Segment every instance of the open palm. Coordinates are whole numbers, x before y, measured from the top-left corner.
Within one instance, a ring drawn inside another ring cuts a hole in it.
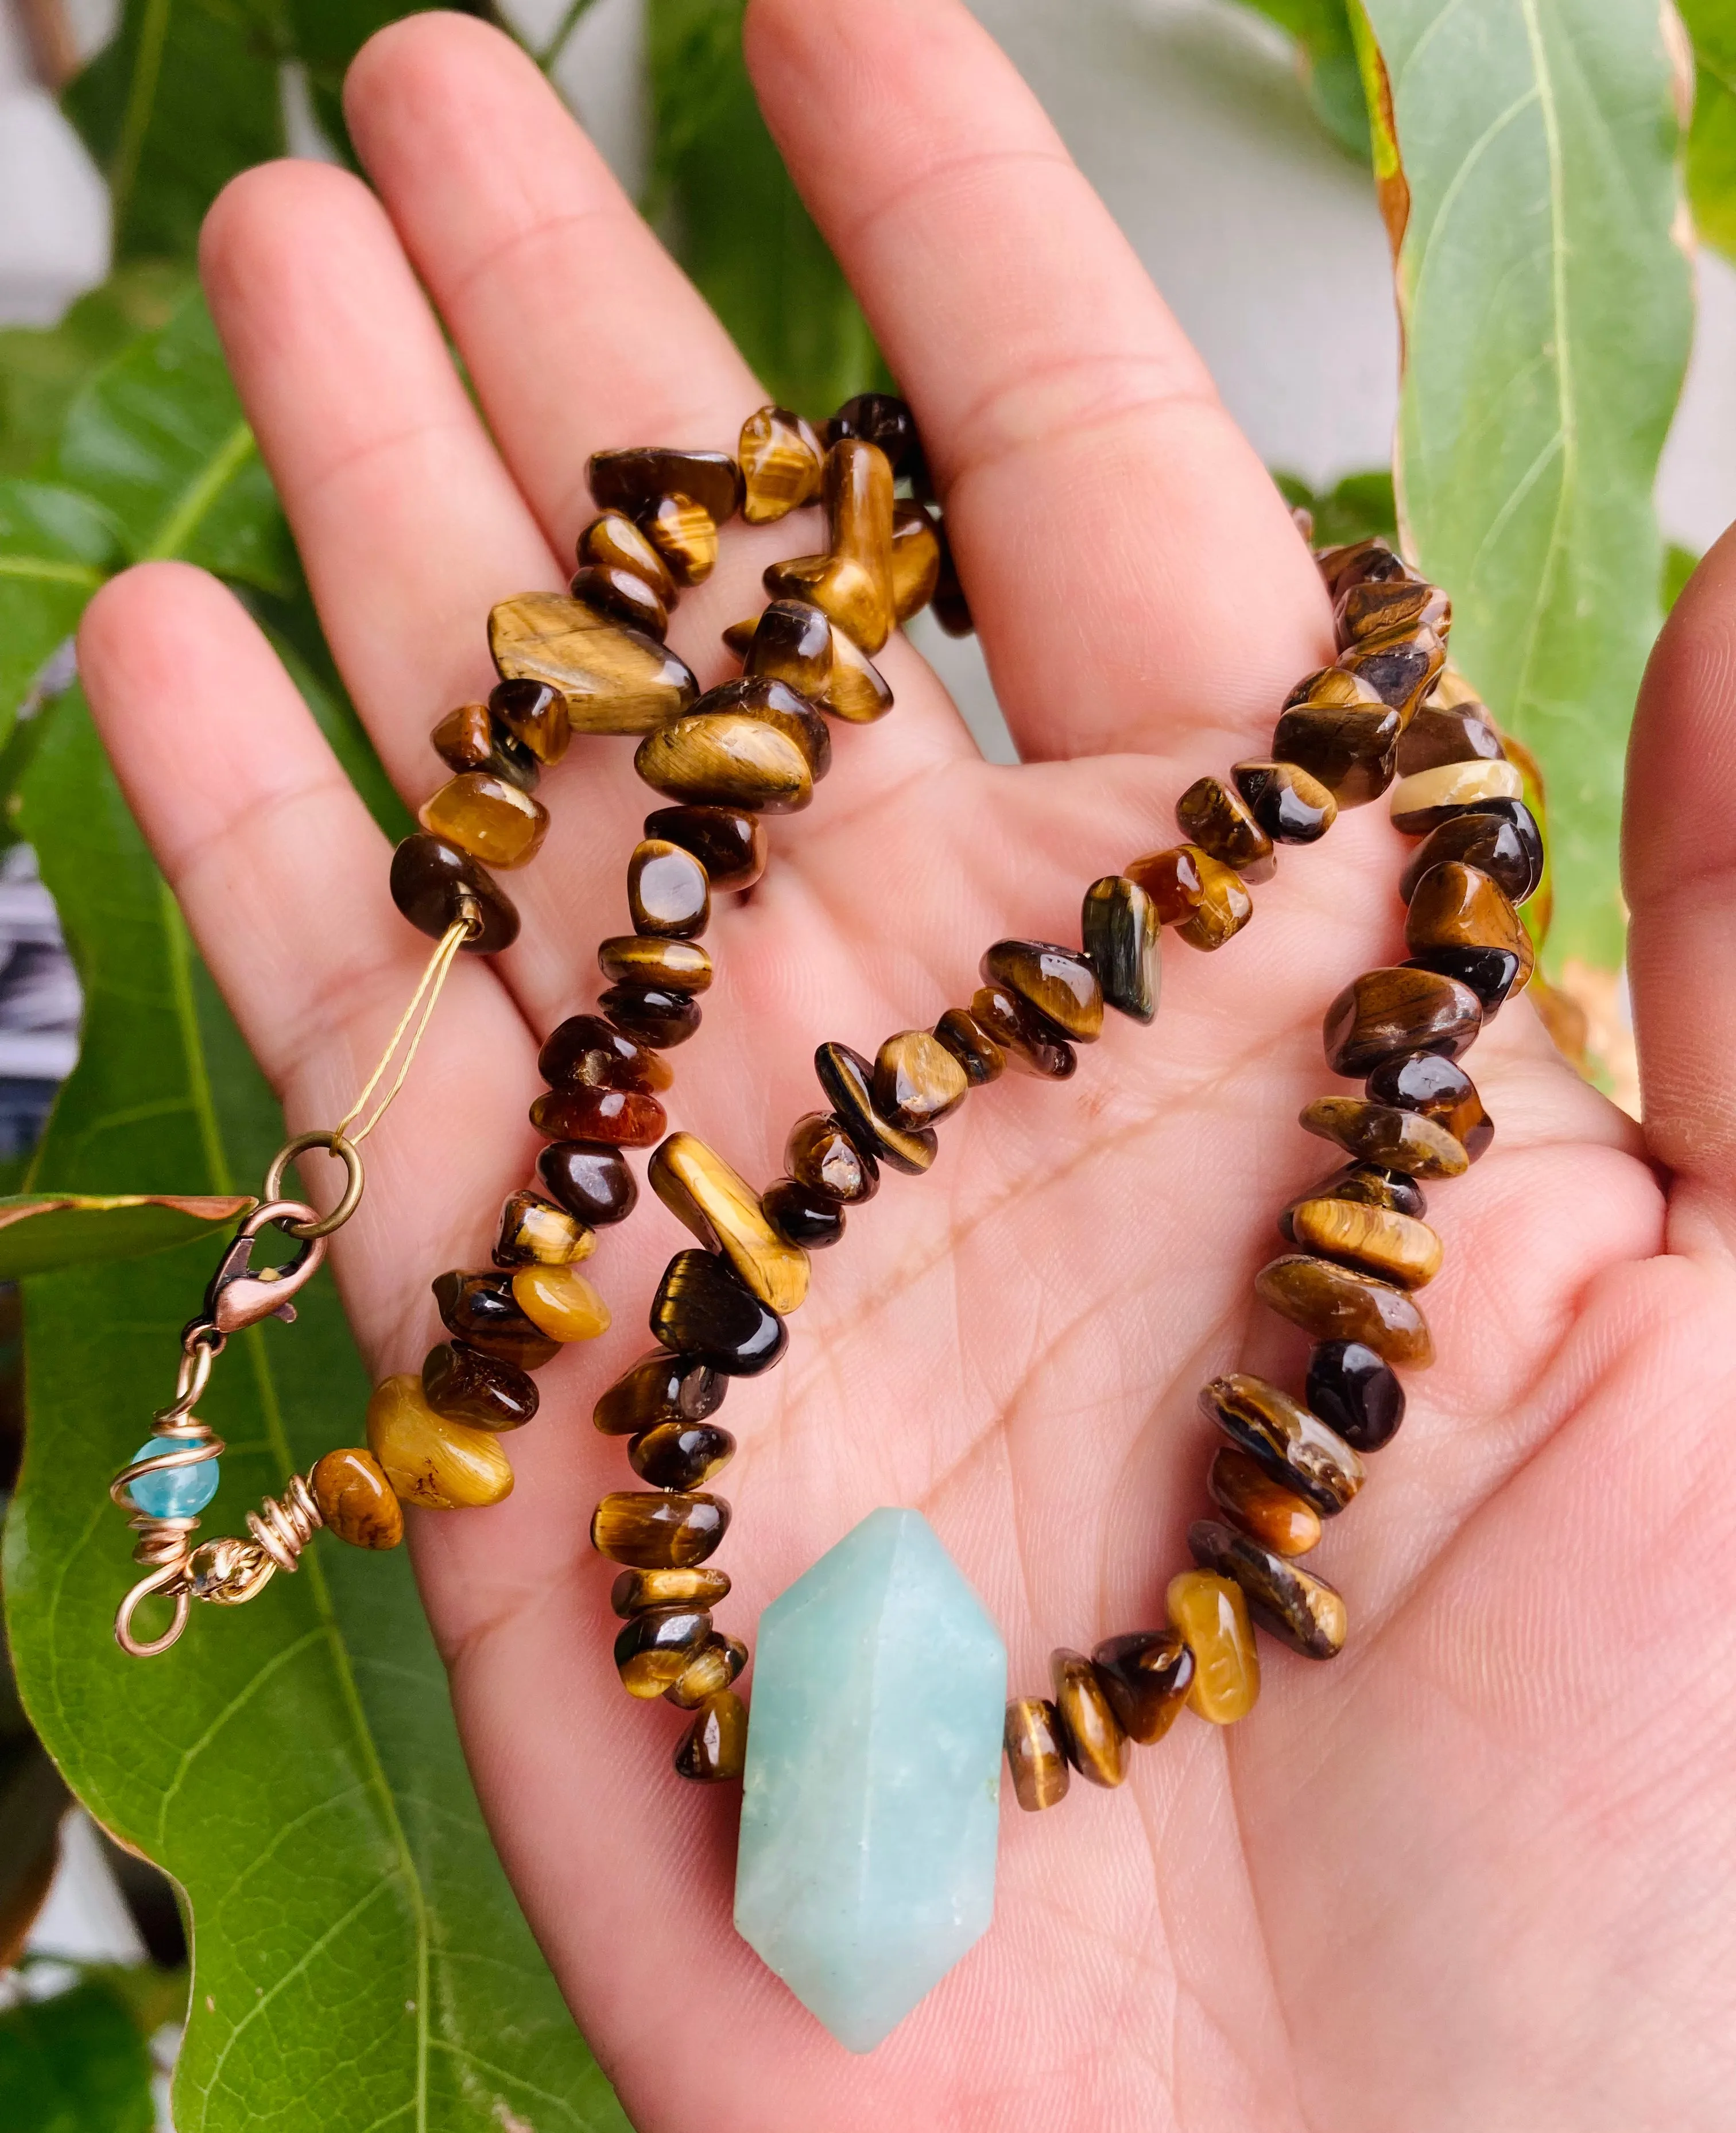
[[[611,1661],[610,1571],[586,1541],[605,1489],[630,1484],[587,1418],[596,1390],[644,1347],[645,1310],[659,1269],[686,1239],[654,1201],[609,1232],[591,1269],[616,1311],[605,1338],[542,1378],[537,1423],[509,1439],[515,1493],[489,1510],[411,1520],[418,1570],[476,1783],[512,1880],[581,2025],[645,2133],[1671,2129],[1727,2126],[1735,2025],[1736,1502],[1724,1441],[1731,1380],[1736,1132],[1728,886],[1736,846],[1717,698],[1736,658],[1736,553],[1719,553],[1690,590],[1653,675],[1630,841],[1650,1148],[1555,1055],[1523,1001],[1509,1007],[1478,1049],[1491,1154],[1432,1205],[1447,1269],[1426,1294],[1439,1364],[1319,1559],[1351,1610],[1351,1641],[1329,1668],[1269,1647],[1260,1707],[1230,1733],[1188,1720],[1114,1794],[1079,1786],[1057,1812],[1020,1816],[1006,1793],[997,1921],[988,1937],[870,2059],[849,2057],[731,1932],[736,1796],[681,1784],[668,1768],[677,1714],[622,1696]],[[774,1174],[790,1121],[818,1103],[811,1055],[839,1038],[870,1052],[967,999],[981,950],[1000,936],[1068,938],[1083,885],[1174,835],[1171,810],[1194,778],[1261,751],[1285,688],[1331,653],[1326,604],[1287,513],[1135,261],[1020,83],[954,0],[757,0],[750,53],[768,117],[916,409],[988,657],[1024,758],[985,766],[941,688],[901,643],[883,658],[893,715],[836,734],[832,775],[808,812],[774,823],[764,883],[716,916],[704,1028],[678,1054],[672,1114],[752,1177]],[[1327,999],[1399,949],[1402,848],[1382,808],[1343,818],[1324,845],[1286,857],[1251,927],[1215,956],[1165,942],[1167,994],[1151,1028],[1112,1018],[1064,1087],[1010,1076],[943,1128],[926,1178],[895,1178],[817,1261],[785,1366],[742,1384],[723,1626],[750,1636],[759,1610],[872,1506],[920,1505],[1001,1625],[1017,1689],[1042,1690],[1049,1649],[1160,1622],[1211,1434],[1194,1397],[1227,1367],[1264,1368],[1295,1384],[1301,1341],[1252,1306],[1274,1216],[1324,1163],[1300,1106],[1335,1086],[1320,1061]],[[251,174],[224,196],[205,233],[207,288],[351,693],[407,799],[442,775],[427,733],[489,679],[483,628],[494,600],[556,586],[589,514],[587,455],[634,442],[727,448],[761,393],[530,65],[496,33],[461,17],[421,17],[383,32],[349,87],[354,134],[378,194],[309,165]],[[212,580],[173,566],[133,572],[93,605],[81,656],[107,745],[213,968],[297,1129],[330,1121],[372,1062],[427,947],[386,895],[386,848],[243,610]],[[623,924],[623,864],[648,804],[620,741],[580,741],[545,789],[555,824],[538,863],[511,884],[525,919],[518,945],[493,965],[464,962],[414,1076],[375,1144],[369,1196],[333,1254],[357,1336],[376,1375],[415,1368],[434,1332],[432,1277],[480,1264],[536,1148],[526,1113],[538,1037],[591,1001],[599,937]],[[682,604],[671,635],[708,684],[729,671],[718,631],[755,605],[763,565],[813,546],[812,528],[731,527],[715,580]],[[358,1441],[361,1418],[333,1416],[333,1442]]]

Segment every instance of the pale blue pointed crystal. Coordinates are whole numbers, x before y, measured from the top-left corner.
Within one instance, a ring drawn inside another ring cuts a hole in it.
[[[842,2045],[860,2053],[875,2047],[981,1937],[992,1919],[1006,1658],[996,1627],[924,1519],[913,1509],[880,1509],[865,1519],[767,1609],[759,1625],[734,1908],[736,1929]]]

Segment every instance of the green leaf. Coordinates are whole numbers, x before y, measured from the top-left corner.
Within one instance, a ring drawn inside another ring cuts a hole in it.
[[[6,2133],[150,2133],[155,2121],[151,2087],[152,2063],[146,2043],[123,1999],[107,1981],[88,1980],[47,2000],[23,2001],[0,2013],[0,2096],[6,2097]]]
[[[1318,118],[1341,147],[1365,163],[1372,152],[1368,114],[1346,0],[1248,0],[1248,3],[1292,36],[1297,42],[1299,65]]]
[[[1692,550],[1673,542],[1666,545],[1664,554],[1661,590],[1661,606],[1666,615],[1672,608],[1701,560],[1700,556]]]
[[[1681,0],[1678,11],[1692,41],[1695,65],[1695,99],[1687,157],[1688,192],[1698,235],[1729,256],[1736,258],[1736,7],[1732,0]]]
[[[1613,968],[1623,952],[1618,844],[1626,735],[1641,671],[1658,626],[1661,543],[1651,499],[1656,466],[1684,370],[1692,320],[1689,263],[1676,239],[1678,135],[1669,58],[1656,0],[1608,0],[1594,9],[1554,0],[1367,0],[1376,160],[1390,230],[1403,232],[1396,272],[1406,351],[1396,446],[1401,520],[1415,561],[1453,597],[1454,657],[1497,715],[1540,758],[1548,794],[1556,899],[1551,951]]]
[[[1386,469],[1379,469],[1344,476],[1330,491],[1314,492],[1298,477],[1279,471],[1272,478],[1289,503],[1308,510],[1314,518],[1314,544],[1319,548],[1345,544],[1374,535],[1391,540],[1396,537],[1396,520],[1392,477]]]
[[[205,211],[228,180],[245,167],[287,152],[279,72],[287,45],[275,7],[263,0],[126,0],[118,36],[68,85],[62,104],[109,181],[117,258],[150,255],[192,259]]]
[[[803,206],[757,108],[740,52],[744,0],[649,0],[648,55],[655,137],[652,206],[669,224],[677,254],[774,400],[814,416],[827,416],[846,397],[890,383],[862,315],[824,241]]]
[[[211,1271],[209,1241],[149,1258],[36,1276],[27,1284],[30,1409],[25,1466],[6,1538],[7,1623],[25,1703],[44,1743],[99,1819],[174,1875],[192,1909],[195,1969],[173,2106],[179,2133],[321,2133],[399,2124],[427,2133],[494,2133],[518,2124],[546,2133],[624,2133],[625,2122],[574,2028],[507,1888],[471,1793],[405,1552],[372,1556],[317,1536],[293,1578],[280,1577],[244,1608],[200,1608],[179,1646],[155,1661],[129,1661],[113,1644],[109,1618],[133,1577],[127,1527],[105,1493],[171,1385],[178,1335]],[[87,1043],[36,1165],[39,1190],[232,1192],[259,1177],[283,1129],[128,816],[76,697],[66,700],[27,782],[25,826],[41,856],[87,989]],[[334,1444],[359,1438],[369,1385],[324,1275],[298,1295],[298,1323],[256,1327],[233,1340],[200,1405],[228,1444],[208,1532],[238,1529],[244,1510]]]
[[[0,1198],[0,1282],[82,1264],[137,1258],[181,1245],[234,1221],[255,1203],[245,1196],[22,1194]]]
[[[10,733],[17,709],[50,657],[74,629],[85,602],[112,567],[118,546],[115,527],[106,514],[76,491],[43,484],[0,479],[0,744]]]

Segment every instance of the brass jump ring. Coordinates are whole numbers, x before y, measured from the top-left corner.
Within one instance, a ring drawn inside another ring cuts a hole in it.
[[[282,1223],[289,1235],[308,1241],[329,1236],[345,1224],[354,1212],[363,1196],[365,1182],[363,1162],[358,1148],[340,1131],[327,1129],[307,1133],[291,1141],[275,1155],[264,1178],[261,1195],[268,1202],[280,1198],[283,1179],[290,1163],[304,1153],[322,1148],[342,1162],[347,1173],[343,1196],[330,1212],[313,1221]]]

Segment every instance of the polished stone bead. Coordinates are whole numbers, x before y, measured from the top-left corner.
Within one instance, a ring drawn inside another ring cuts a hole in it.
[[[1136,884],[1122,875],[1099,878],[1086,892],[1082,908],[1082,939],[1085,954],[1097,975],[1107,1004],[1140,1023],[1148,1023],[1155,1018],[1160,993],[1161,969],[1159,944],[1161,922],[1153,898]]]
[[[677,605],[679,590],[663,559],[629,516],[613,511],[605,513],[587,524],[576,542],[576,559],[581,568],[589,566],[624,571],[649,587],[667,611]]]
[[[695,941],[636,934],[607,937],[598,944],[598,965],[602,974],[611,984],[692,995],[708,989],[714,973],[710,954]]]
[[[215,1457],[141,1476],[128,1485],[126,1493],[138,1509],[152,1518],[166,1519],[195,1517],[214,1499],[219,1487],[220,1458]],[[173,1438],[152,1437],[136,1451],[128,1464],[186,1447]]]
[[[759,618],[742,652],[747,675],[779,681],[810,701],[817,701],[827,686],[833,666],[834,627],[822,610],[805,601],[779,600],[770,603]]]
[[[1443,1253],[1439,1237],[1426,1225],[1400,1212],[1325,1197],[1299,1202],[1288,1210],[1287,1235],[1301,1249],[1360,1269],[1409,1289],[1426,1285],[1439,1270]]]
[[[971,1013],[962,1009],[948,1009],[934,1027],[934,1037],[959,1063],[971,1087],[982,1086],[998,1078],[1005,1067],[1005,1056],[1001,1046]]]
[[[1391,1441],[1402,1423],[1406,1402],[1402,1385],[1390,1365],[1372,1348],[1356,1341],[1335,1340],[1318,1344],[1311,1352],[1305,1382],[1305,1398],[1309,1408],[1360,1453],[1377,1451]]]
[[[1330,789],[1300,765],[1269,758],[1244,760],[1233,766],[1231,776],[1258,826],[1276,843],[1305,845],[1317,841],[1333,826],[1338,807]]]
[[[483,772],[466,772],[453,778],[424,803],[417,816],[424,830],[486,864],[510,869],[527,864],[539,850],[549,824],[548,811],[516,784]]]
[[[1316,561],[1329,594],[1337,600],[1353,584],[1387,580],[1414,581],[1416,575],[1391,548],[1390,544],[1378,537],[1368,537],[1355,542],[1333,547],[1317,555]]]
[[[1530,936],[1517,909],[1489,875],[1458,859],[1438,864],[1417,882],[1409,902],[1405,935],[1413,958],[1431,967],[1435,951],[1497,948],[1515,957],[1520,967],[1517,984],[1521,985],[1530,977],[1534,957]],[[1490,1002],[1484,998],[1485,1014],[1490,1012]]]
[[[401,1505],[383,1467],[370,1452],[357,1448],[341,1448],[327,1452],[318,1461],[309,1476],[309,1486],[326,1529],[347,1544],[372,1550],[388,1550],[400,1544],[405,1528]]]
[[[691,1134],[677,1131],[658,1146],[649,1165],[648,1179],[660,1199],[709,1253],[721,1253],[741,1283],[766,1307],[783,1317],[801,1307],[808,1293],[809,1270],[806,1253],[785,1241],[768,1221],[751,1187],[706,1144]]]
[[[739,1639],[715,1633],[695,1653],[680,1678],[664,1692],[664,1700],[681,1709],[694,1710],[731,1688],[745,1667],[749,1656],[746,1646]]]
[[[735,893],[751,888],[764,873],[767,854],[765,831],[755,816],[740,810],[721,806],[696,806],[655,810],[644,822],[644,835],[648,840],[666,841],[689,852],[704,867],[712,893]]]
[[[678,1355],[660,1348],[635,1362],[597,1399],[592,1416],[596,1428],[605,1435],[634,1436],[667,1423],[690,1423],[705,1419],[723,1404],[729,1379],[696,1356]]]
[[[617,622],[660,642],[665,638],[668,623],[668,608],[651,584],[637,574],[616,565],[584,564],[570,580],[569,590],[572,597]]]
[[[1385,705],[1370,688],[1364,699],[1347,703],[1305,701],[1282,711],[1275,729],[1271,754],[1275,758],[1301,767],[1332,794],[1339,809],[1365,804],[1379,797],[1392,781],[1394,750],[1404,723],[1398,711]]]
[[[692,854],[673,842],[648,838],[638,845],[629,859],[628,896],[631,921],[636,933],[682,940],[696,938],[705,932],[710,918],[710,886],[704,865]]]
[[[1091,1663],[1098,1683],[1115,1717],[1128,1738],[1141,1745],[1154,1745],[1167,1733],[1186,1702],[1194,1676],[1194,1659],[1183,1636],[1174,1628],[1114,1635],[1097,1645]]]
[[[422,1395],[434,1412],[448,1419],[475,1427],[499,1431],[520,1428],[535,1418],[540,1399],[533,1379],[519,1364],[485,1352],[465,1341],[437,1343],[425,1357],[422,1374]]]
[[[650,1329],[654,1339],[674,1353],[701,1360],[727,1375],[755,1375],[772,1367],[780,1360],[788,1341],[783,1319],[745,1285],[721,1255],[692,1248],[677,1254],[667,1267],[650,1308]]]
[[[513,1489],[513,1469],[494,1432],[446,1419],[427,1406],[418,1377],[402,1373],[383,1380],[374,1389],[367,1408],[366,1428],[369,1447],[398,1499],[435,1509],[485,1506],[502,1500]]]
[[[921,1174],[932,1166],[938,1146],[933,1129],[911,1129],[896,1126],[876,1111],[872,1092],[873,1071],[868,1062],[846,1045],[833,1042],[821,1045],[815,1053],[815,1069],[822,1090],[840,1121],[859,1146],[877,1160],[908,1174]]]
[[[952,1114],[965,1100],[971,1085],[962,1063],[936,1037],[925,1030],[908,1030],[888,1038],[880,1046],[875,1062],[872,1094],[876,1111],[896,1127],[918,1129],[934,1124]]]
[[[663,1696],[679,1679],[695,1655],[713,1634],[711,1615],[702,1609],[677,1606],[645,1610],[629,1617],[615,1637],[614,1658],[622,1684],[630,1696],[648,1700]]]
[[[1429,834],[1408,861],[1400,879],[1400,894],[1407,903],[1420,881],[1435,866],[1454,859],[1477,868],[1491,877],[1515,905],[1524,904],[1541,884],[1544,865],[1543,844],[1535,819],[1522,801],[1488,802],[1484,808],[1471,808],[1451,816]]]
[[[857,438],[875,445],[884,453],[895,475],[909,477],[921,485],[924,479],[923,455],[914,416],[907,402],[897,395],[870,391],[844,402],[825,427],[828,444],[844,437]]]
[[[1397,744],[1395,757],[1395,770],[1401,779],[1448,764],[1501,758],[1503,749],[1498,735],[1478,708],[1425,705],[1416,711]]]
[[[1200,1520],[1189,1528],[1189,1547],[1200,1568],[1232,1580],[1243,1591],[1254,1623],[1302,1655],[1316,1659],[1331,1659],[1342,1649],[1348,1629],[1343,1596],[1329,1584],[1227,1526],[1213,1520]]]
[[[533,1264],[558,1265],[575,1264],[590,1257],[596,1245],[594,1231],[553,1201],[534,1192],[523,1189],[509,1196],[504,1204],[492,1258],[496,1267],[510,1269]]]
[[[704,582],[714,571],[719,551],[718,525],[703,506],[682,494],[663,497],[639,518],[642,529],[679,585],[687,588]]]
[[[1277,1484],[1296,1493],[1323,1518],[1333,1516],[1349,1503],[1362,1484],[1365,1472],[1355,1452],[1307,1408],[1275,1385],[1252,1374],[1233,1373],[1210,1381],[1198,1394],[1198,1408]]]
[[[862,648],[843,629],[832,626],[832,665],[826,686],[816,698],[828,713],[848,723],[870,723],[885,715],[893,706],[893,691]]]
[[[721,1543],[729,1522],[729,1505],[722,1500],[705,1493],[620,1491],[605,1495],[596,1509],[591,1525],[591,1542],[597,1552],[619,1562],[640,1570],[686,1568],[706,1561]]]
[[[1334,1142],[1362,1163],[1426,1179],[1461,1175],[1468,1164],[1464,1150],[1446,1129],[1423,1115],[1349,1096],[1315,1099],[1299,1116],[1305,1130]]]
[[[1167,1620],[1183,1636],[1194,1660],[1194,1671],[1187,1702],[1198,1717],[1214,1725],[1227,1725],[1240,1720],[1252,1708],[1260,1692],[1260,1665],[1247,1604],[1239,1585],[1211,1572],[1195,1570],[1179,1572],[1169,1580],[1166,1592]]]
[[[1524,778],[1517,765],[1502,759],[1448,764],[1406,777],[1392,787],[1389,804],[1393,825],[1406,835],[1424,835],[1449,818],[1451,811],[1499,798],[1522,799]]]
[[[747,1748],[748,1720],[745,1706],[731,1690],[707,1697],[674,1755],[673,1765],[679,1776],[693,1782],[716,1783],[733,1781],[742,1775]]]
[[[688,1490],[701,1489],[733,1457],[736,1442],[731,1432],[711,1423],[677,1422],[663,1423],[632,1438],[629,1446],[629,1460],[635,1472],[651,1486],[664,1490]]]
[[[487,1354],[518,1365],[521,1370],[533,1370],[552,1359],[558,1347],[524,1316],[512,1294],[513,1275],[494,1269],[475,1274],[449,1269],[431,1284],[442,1322],[457,1339]]]
[[[622,734],[646,734],[680,714],[698,693],[697,680],[686,662],[656,638],[625,626],[585,601],[559,595],[528,593],[498,604],[489,616],[489,648],[497,669],[508,683],[541,683],[557,693],[566,723],[558,729],[550,719],[549,745],[557,731]],[[553,760],[502,705],[499,690],[490,700],[492,706],[545,761]]]
[[[1444,591],[1419,579],[1382,580],[1365,580],[1347,588],[1335,603],[1334,622],[1342,648],[1395,634],[1406,635],[1425,628],[1444,638],[1450,627],[1451,604]]]
[[[1237,791],[1213,777],[1202,777],[1188,787],[1176,803],[1175,817],[1184,837],[1222,864],[1236,871],[1247,882],[1257,883],[1270,878],[1275,870],[1273,839],[1260,824]]]
[[[1316,1340],[1348,1339],[1363,1342],[1394,1363],[1426,1367],[1434,1359],[1432,1341],[1420,1309],[1407,1292],[1368,1275],[1305,1254],[1291,1254],[1267,1264],[1256,1278],[1256,1292],[1261,1300]]]
[[[666,447],[636,447],[596,452],[587,462],[586,474],[591,494],[600,509],[619,511],[637,521],[665,496],[678,495],[692,498],[720,526],[732,517],[743,502],[743,477],[735,460],[721,452]]]
[[[753,717],[778,730],[795,744],[806,759],[813,781],[817,783],[828,773],[832,759],[831,729],[811,701],[784,681],[764,676],[746,675],[722,683],[706,692],[696,702],[689,715],[696,719],[729,714]]]
[[[541,770],[537,758],[492,714],[485,702],[470,702],[456,708],[436,725],[431,734],[431,742],[443,762],[456,773],[484,772],[511,782],[527,793],[536,791]]]
[[[552,1141],[591,1141],[636,1148],[653,1146],[667,1131],[667,1117],[656,1097],[638,1091],[607,1089],[550,1090],[533,1100],[529,1115],[532,1124]]]
[[[596,1338],[607,1331],[611,1322],[608,1305],[591,1283],[569,1266],[533,1265],[519,1269],[512,1277],[512,1297],[528,1318],[551,1339],[563,1344]]]
[[[792,1177],[811,1191],[841,1205],[858,1204],[872,1198],[879,1189],[879,1168],[871,1153],[859,1145],[833,1117],[816,1111],[802,1115],[792,1127],[784,1148],[784,1163]]]
[[[1354,646],[1340,655],[1338,665],[1371,686],[1380,698],[1407,722],[1439,674],[1444,662],[1444,647],[1434,632],[1425,628],[1402,636],[1380,638]]]
[[[567,1018],[547,1038],[538,1055],[538,1071],[551,1087],[560,1089],[613,1089],[654,1095],[670,1088],[673,1079],[672,1069],[660,1057],[596,1014],[583,1014]]]
[[[731,1582],[726,1572],[707,1565],[683,1568],[624,1569],[614,1579],[610,1592],[610,1606],[618,1617],[626,1618],[653,1608],[683,1606],[708,1610],[718,1604],[731,1590]]]
[[[870,1514],[774,1603],[761,1617],[735,1886],[736,1929],[844,2046],[861,2053],[878,2044],[986,1931],[992,1914],[1006,1654],[993,1624],[919,1513],[886,1508]]]
[[[565,697],[557,686],[534,677],[505,678],[495,686],[489,700],[490,712],[539,763],[552,764],[562,758],[570,744],[571,729]]]
[[[827,1248],[842,1238],[846,1220],[842,1207],[836,1201],[790,1177],[774,1180],[762,1196],[761,1203],[766,1219],[774,1231],[788,1244],[808,1250]]]
[[[824,447],[811,426],[798,413],[769,403],[746,418],[740,431],[737,454],[744,484],[742,517],[750,524],[769,523],[784,518],[789,511],[818,499],[824,472]]]
[[[1054,1704],[1044,1697],[1027,1697],[1010,1700],[1005,1707],[1002,1732],[1005,1752],[1017,1803],[1024,1811],[1038,1812],[1057,1804],[1068,1793],[1071,1773],[1061,1741],[1058,1714]]]
[[[899,623],[907,622],[931,602],[938,584],[941,563],[941,548],[936,522],[919,502],[895,503],[893,516],[890,563],[894,613]]]
[[[1039,1077],[1057,1080],[1068,1079],[1076,1071],[1077,1056],[1071,1044],[1060,1038],[1052,1024],[1030,1008],[1020,996],[1002,985],[983,986],[972,996],[969,1017],[998,1050],[1005,1065]]]
[[[757,716],[737,710],[678,718],[644,738],[635,754],[635,768],[644,782],[681,802],[731,806],[757,812],[783,813],[806,808],[813,797],[813,774],[804,751],[786,734]]]
[[[1384,967],[1361,975],[1338,994],[1326,1011],[1322,1029],[1327,1062],[1333,1072],[1353,1079],[1366,1076],[1386,1059],[1415,1051],[1430,1051],[1451,1057],[1468,1047],[1482,1028],[1481,1001],[1468,988],[1444,975],[1401,965]]]
[[[1217,1451],[1208,1476],[1208,1491],[1233,1524],[1274,1552],[1286,1558],[1301,1555],[1314,1548],[1322,1535],[1320,1514],[1292,1488],[1274,1479],[1251,1455],[1227,1444]]]
[[[1094,1042],[1101,1033],[1103,1015],[1102,990],[1096,973],[1084,953],[1051,943],[1022,940],[1004,940],[991,946],[981,958],[978,972],[986,985],[1013,992],[1058,1034],[1076,1043]]]
[[[1464,1148],[1468,1161],[1476,1162],[1492,1143],[1495,1129],[1468,1075],[1457,1062],[1433,1053],[1416,1052],[1391,1058],[1375,1069],[1366,1084],[1365,1094],[1376,1103],[1420,1113],[1444,1128]]]
[[[1295,1196],[1289,1206],[1293,1207],[1306,1201],[1330,1198],[1348,1200],[1360,1205],[1387,1209],[1421,1220],[1427,1212],[1425,1196],[1413,1177],[1372,1164],[1349,1163]],[[1289,1206],[1280,1217],[1280,1228],[1288,1235]]]
[[[638,1184],[617,1146],[594,1143],[558,1144],[541,1150],[536,1164],[540,1177],[560,1205],[587,1225],[601,1228],[625,1219],[637,1201]]]
[[[599,1010],[644,1044],[659,1049],[673,1048],[697,1033],[703,1014],[698,1003],[691,994],[667,989],[623,984],[609,987],[599,999]]]
[[[491,955],[510,946],[518,935],[520,920],[515,906],[483,867],[455,846],[424,831],[405,837],[394,850],[388,877],[389,893],[398,911],[418,930],[437,940],[473,906],[481,921],[481,932],[465,939],[465,952]]]
[[[826,552],[772,565],[764,573],[764,589],[774,597],[803,599],[817,605],[870,657],[879,650],[890,635],[895,619],[891,565],[895,484],[890,463],[875,446],[860,440],[841,439],[827,451],[822,491],[827,534]]]
[[[1125,874],[1152,898],[1161,922],[1174,927],[1180,938],[1208,952],[1220,947],[1245,926],[1252,916],[1253,903],[1238,874],[1196,845],[1186,845],[1146,855],[1127,864]]]
[[[1051,1654],[1051,1669],[1060,1738],[1069,1764],[1089,1782],[1104,1788],[1117,1788],[1126,1779],[1129,1765],[1127,1736],[1089,1659],[1076,1652],[1059,1648]]]

